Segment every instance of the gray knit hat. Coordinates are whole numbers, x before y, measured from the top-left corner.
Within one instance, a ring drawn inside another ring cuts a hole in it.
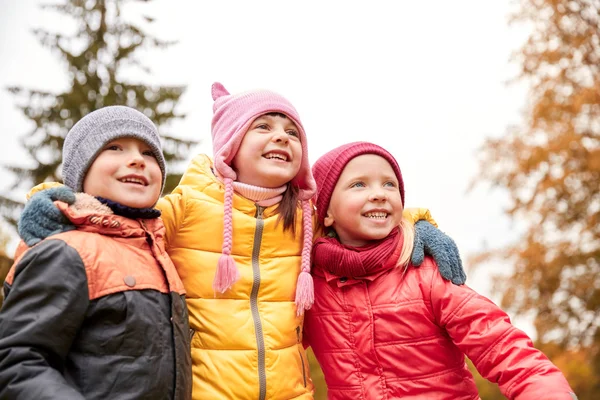
[[[89,168],[106,144],[118,138],[129,137],[143,141],[149,146],[158,162],[163,178],[161,192],[164,187],[166,176],[166,167],[159,136],[156,127],[152,121],[142,113],[133,108],[122,106],[107,106],[87,114],[72,127],[65,139],[63,147],[63,168],[62,172],[64,184],[75,191],[79,192],[83,191],[83,181]]]

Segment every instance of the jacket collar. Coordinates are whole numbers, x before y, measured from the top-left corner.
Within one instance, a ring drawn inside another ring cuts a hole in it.
[[[101,203],[94,197],[85,193],[77,193],[75,203],[71,205],[58,201],[54,202],[63,214],[79,230],[99,233],[110,236],[129,237],[137,237],[144,236],[149,232],[162,236],[164,230],[162,222],[159,218],[145,219],[132,219],[117,215],[106,205]]]

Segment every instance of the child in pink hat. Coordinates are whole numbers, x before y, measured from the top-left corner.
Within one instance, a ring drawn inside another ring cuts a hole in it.
[[[302,341],[304,313],[314,302],[313,280],[310,272],[313,237],[313,207],[311,201],[317,190],[308,159],[307,138],[298,113],[291,103],[279,94],[263,89],[232,95],[219,82],[212,85],[213,113],[212,123],[213,157],[201,154],[192,160],[176,189],[158,202],[166,229],[166,248],[185,286],[190,319],[193,372],[193,399],[311,399],[314,393],[308,363]]]
[[[405,189],[399,165],[388,151],[372,143],[356,142],[341,146],[323,155],[312,167],[318,190],[315,199],[318,223],[325,227],[328,235],[315,241],[313,252],[313,272],[315,287],[315,301],[305,320],[305,341],[311,345],[324,373],[330,399],[412,399],[467,400],[480,399],[474,380],[465,362],[466,354],[483,377],[497,384],[508,399],[576,399],[563,374],[532,343],[527,335],[513,326],[505,313],[489,300],[464,285],[453,285],[441,277],[435,260],[428,256],[418,269],[410,265],[414,234],[413,224],[404,218]]]

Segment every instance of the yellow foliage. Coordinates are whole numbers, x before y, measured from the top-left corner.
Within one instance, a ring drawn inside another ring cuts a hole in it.
[[[553,355],[552,360],[565,375],[570,384],[575,390],[580,400],[598,398],[598,389],[600,386],[600,377],[594,372],[593,361],[597,352],[592,349],[579,349],[563,351],[555,346],[555,350],[549,350],[550,345],[543,348],[548,356]]]
[[[600,67],[600,3],[595,1],[551,0],[518,0],[519,8],[512,17],[513,22],[524,22],[532,28],[530,36],[513,58],[521,65],[520,78],[530,84],[524,120],[519,126],[509,129],[504,137],[487,140],[480,153],[481,179],[507,190],[511,203],[507,214],[526,227],[523,235],[504,248],[489,250],[472,258],[477,261],[486,260],[495,255],[513,265],[512,276],[495,280],[495,291],[503,296],[502,305],[517,315],[535,315],[534,323],[540,343],[553,352],[552,358],[563,369],[580,400],[600,398],[600,365],[600,321],[597,316],[600,302]],[[547,347],[552,341],[556,344],[555,350]]]
[[[492,383],[488,381],[479,374],[471,361],[467,358],[467,362],[469,369],[473,375],[477,386],[480,398],[487,400],[505,400],[506,398],[500,391],[497,385]]]

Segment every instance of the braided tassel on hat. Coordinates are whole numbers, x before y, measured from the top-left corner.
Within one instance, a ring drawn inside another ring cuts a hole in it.
[[[301,271],[298,277],[295,302],[297,307],[297,316],[303,315],[305,311],[311,308],[314,302],[314,286],[313,279],[310,273],[310,260],[312,248],[313,235],[312,222],[312,207],[310,201],[302,200],[303,218],[303,247],[301,257]]]
[[[229,178],[224,178],[225,185],[224,208],[224,224],[223,237],[222,254],[219,259],[215,276],[213,283],[213,288],[216,292],[223,293],[229,289],[240,277],[239,271],[232,256],[231,257],[233,234],[232,218],[233,188],[233,181]]]

